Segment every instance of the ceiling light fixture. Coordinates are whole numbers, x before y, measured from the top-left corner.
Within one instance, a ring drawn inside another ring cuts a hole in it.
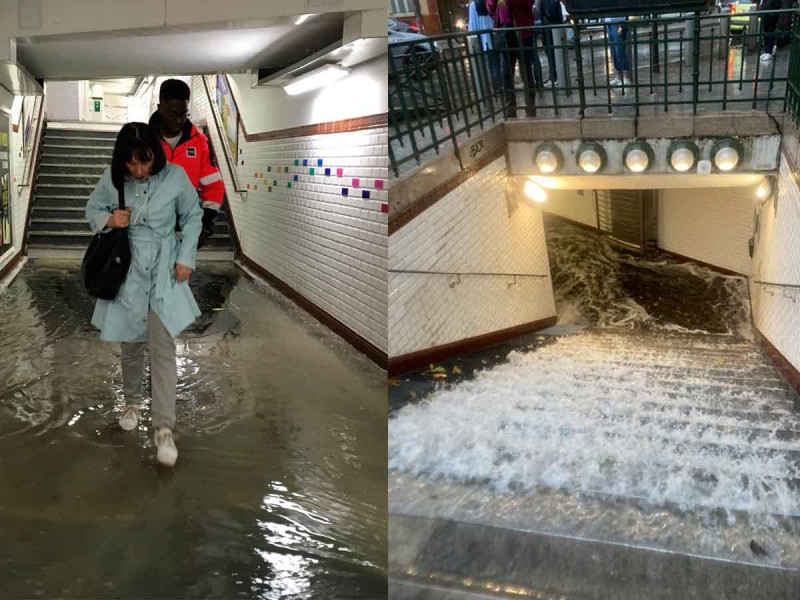
[[[699,149],[693,142],[686,140],[677,140],[670,145],[668,152],[668,161],[671,168],[678,172],[684,173],[689,171],[696,166],[699,155]]]
[[[528,178],[525,182],[523,189],[524,194],[530,199],[538,203],[544,203],[547,199],[548,196],[546,191],[537,183]]]
[[[603,169],[606,163],[607,159],[605,151],[599,144],[592,142],[583,143],[578,149],[577,156],[577,161],[580,168],[585,172],[591,174],[595,173]]]
[[[287,94],[292,95],[297,95],[325,86],[345,77],[350,73],[349,69],[335,65],[328,64],[294,79],[289,83],[283,86]]]
[[[559,148],[553,144],[545,143],[538,146],[535,151],[535,156],[534,160],[537,168],[543,174],[551,174],[561,169],[563,162],[563,156]]]
[[[651,168],[654,161],[654,153],[652,148],[648,143],[637,141],[628,144],[623,153],[623,161],[628,170],[634,173],[641,173]]]
[[[719,171],[726,172],[730,172],[736,169],[741,163],[743,159],[744,153],[742,145],[736,140],[731,137],[716,141],[712,149],[712,160],[715,166]]]

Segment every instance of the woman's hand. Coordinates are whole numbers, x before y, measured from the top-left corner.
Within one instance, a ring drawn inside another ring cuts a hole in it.
[[[125,228],[129,226],[129,224],[131,209],[127,208],[125,209],[118,209],[113,212],[106,225],[111,228]]]
[[[183,282],[188,280],[193,270],[187,266],[177,263],[176,262],[175,269],[175,279],[179,282]]]

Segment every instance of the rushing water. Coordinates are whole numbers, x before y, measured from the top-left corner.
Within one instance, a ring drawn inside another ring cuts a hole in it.
[[[385,596],[386,536],[385,373],[273,290],[246,279],[233,265],[201,264],[191,281],[204,315],[179,339],[178,350],[179,375],[176,434],[180,457],[174,471],[156,467],[147,409],[137,432],[123,432],[115,423],[123,404],[118,345],[101,342],[89,323],[93,303],[81,289],[75,263],[28,264],[0,301],[0,598],[63,597],[212,598],[372,598]]]
[[[605,327],[621,327],[726,333],[752,338],[747,278],[724,275],[693,263],[666,258],[657,261],[640,259],[617,249],[601,237],[566,223],[551,219],[546,230],[551,270],[559,323]]]
[[[792,566],[800,565],[797,524],[800,513],[800,451],[800,423],[791,396],[769,362],[752,344],[746,280],[674,260],[642,260],[616,250],[603,239],[567,224],[551,223],[547,226],[548,246],[560,324],[584,326],[585,332],[561,337],[542,336],[455,384],[440,386],[421,401],[409,402],[395,412],[389,424],[390,510],[432,517],[471,520],[521,528],[529,527],[688,552]],[[768,549],[768,556],[753,556],[753,541]]]

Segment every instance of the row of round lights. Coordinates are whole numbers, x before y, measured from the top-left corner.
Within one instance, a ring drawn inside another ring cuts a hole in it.
[[[726,138],[716,141],[711,152],[713,164],[719,172],[732,172],[741,164],[744,154],[743,146],[735,139]],[[668,163],[674,171],[684,173],[694,168],[698,163],[700,151],[696,144],[687,140],[676,140],[670,145],[667,155]],[[623,152],[623,162],[629,171],[635,173],[642,173],[651,168],[655,160],[655,154],[651,145],[643,141],[635,141],[627,144]],[[607,155],[603,146],[595,142],[585,142],[579,146],[576,154],[578,166],[586,173],[592,174],[603,170],[607,163]],[[550,143],[542,143],[535,150],[535,163],[541,173],[547,175],[555,173],[563,167],[564,157],[558,146]]]

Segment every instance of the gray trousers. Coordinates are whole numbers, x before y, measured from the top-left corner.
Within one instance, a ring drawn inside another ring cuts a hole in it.
[[[127,405],[140,405],[143,396],[142,389],[143,384],[145,347],[149,346],[151,373],[152,408],[151,412],[153,428],[167,427],[174,429],[176,417],[175,411],[177,379],[177,372],[175,342],[156,314],[150,308],[148,316],[148,342],[122,342],[122,367],[124,395]]]

